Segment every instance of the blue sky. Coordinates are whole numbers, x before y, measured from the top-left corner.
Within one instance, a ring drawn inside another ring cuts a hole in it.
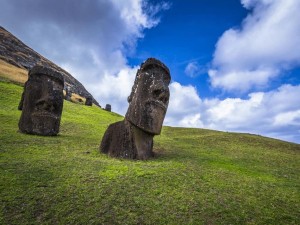
[[[106,103],[111,103],[113,111],[124,115],[128,106],[126,99],[130,92],[136,72],[140,64],[149,57],[155,57],[161,60],[170,68],[172,79],[170,86],[171,98],[164,124],[172,126],[195,127],[226,131],[252,133],[294,142],[300,143],[300,12],[300,0],[168,0],[164,1],[128,0],[57,0],[47,1],[29,0],[25,1],[11,0],[0,0],[1,13],[0,24],[38,52],[68,71],[81,82],[104,107]]]
[[[196,85],[202,96],[213,96],[215,90],[210,90],[208,83],[207,66],[211,63],[216,44],[218,39],[227,28],[239,26],[241,21],[246,15],[246,9],[242,7],[239,0],[232,0],[224,1],[216,0],[184,1],[176,0],[174,1],[169,1],[170,5],[170,9],[159,14],[160,18],[160,23],[153,29],[145,30],[145,34],[144,38],[139,40],[135,54],[129,57],[129,64],[134,65],[138,63],[145,58],[153,56],[158,58],[165,62],[171,69],[173,79],[184,85],[192,84]],[[186,75],[185,70],[188,63],[194,63],[200,67],[193,75],[193,77]]]

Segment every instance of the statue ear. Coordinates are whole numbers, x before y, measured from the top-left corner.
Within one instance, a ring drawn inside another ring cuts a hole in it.
[[[22,111],[23,108],[24,96],[25,91],[23,91],[21,98],[21,99],[18,106],[18,110]]]
[[[129,97],[128,95],[127,101],[128,101],[129,104],[132,100],[132,91]]]
[[[21,99],[18,106],[18,110],[22,111],[23,108],[24,96],[25,95],[27,80],[24,85],[23,92],[21,98]]]

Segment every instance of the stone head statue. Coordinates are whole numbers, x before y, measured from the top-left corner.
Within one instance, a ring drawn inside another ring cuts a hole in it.
[[[111,105],[110,104],[106,104],[105,109],[107,111],[111,112]]]
[[[41,66],[34,66],[29,72],[28,80],[25,85],[20,107],[22,109],[22,113],[19,122],[19,128],[21,132],[25,133],[41,135],[45,135],[45,136],[58,134],[63,106],[63,95],[64,79],[62,75],[56,71],[50,68]]]
[[[92,106],[93,100],[94,99],[90,96],[86,97],[85,105],[90,106]]]
[[[126,114],[126,119],[134,125],[147,132],[155,135],[160,134],[163,122],[168,106],[170,93],[169,92],[169,84],[171,79],[169,70],[163,63],[158,60],[153,58],[149,58],[143,63],[137,73],[133,87],[130,95],[128,98],[129,106],[128,110]]]
[[[163,122],[167,109],[170,95],[168,87],[171,79],[169,70],[163,63],[158,60],[153,58],[148,58],[141,66],[137,73],[133,87],[130,96],[128,97],[129,107],[124,120],[110,125],[105,132],[100,145],[100,151],[113,157],[145,160],[154,156],[153,147],[153,139],[154,135],[160,134]]]

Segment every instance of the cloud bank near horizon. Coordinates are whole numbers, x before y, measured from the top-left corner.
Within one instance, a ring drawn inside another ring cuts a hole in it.
[[[222,100],[217,98],[203,99],[200,98],[195,87],[191,86],[181,86],[179,83],[173,82],[170,88],[172,93],[168,115],[165,121],[166,125],[174,125],[182,127],[198,127],[226,131],[231,131],[257,134],[270,137],[273,137],[298,143],[300,139],[300,107],[299,103],[300,89],[300,85],[295,86],[287,84],[280,87],[274,90],[266,92],[251,92],[246,99],[236,98],[226,98]]]

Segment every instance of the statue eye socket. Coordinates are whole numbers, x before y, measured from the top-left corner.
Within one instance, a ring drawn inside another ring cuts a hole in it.
[[[162,91],[158,89],[157,89],[153,91],[153,95],[154,97],[158,97],[161,93]]]

